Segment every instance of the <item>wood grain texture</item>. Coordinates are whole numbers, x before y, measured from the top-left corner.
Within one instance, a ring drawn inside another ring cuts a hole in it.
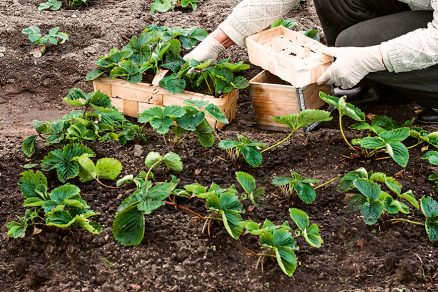
[[[130,83],[125,80],[104,78],[93,81],[94,90],[99,90],[111,97],[112,102],[115,107],[126,115],[132,117],[136,117],[145,110],[155,106],[165,106],[176,105],[183,106],[185,100],[205,100],[218,106],[230,122],[236,118],[237,102],[239,95],[238,89],[230,93],[217,98],[207,95],[186,91],[180,94],[172,94],[163,88],[146,83],[140,83],[134,84]],[[207,120],[211,126],[217,129],[223,128],[225,124],[216,122],[213,118],[208,118]],[[162,74],[157,78],[162,78]]]

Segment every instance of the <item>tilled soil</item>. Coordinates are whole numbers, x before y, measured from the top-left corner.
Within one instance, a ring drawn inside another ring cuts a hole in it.
[[[31,162],[20,153],[21,138],[31,132],[31,119],[55,119],[68,110],[59,100],[73,86],[91,90],[91,86],[83,81],[86,72],[91,69],[96,58],[114,46],[120,46],[148,24],[198,26],[213,29],[239,1],[204,1],[196,12],[178,11],[151,17],[147,11],[148,3],[136,0],[116,1],[95,0],[90,7],[80,10],[62,10],[58,12],[37,12],[36,7],[39,1],[7,0],[0,3],[0,47],[6,47],[6,55],[0,59],[0,184],[2,191],[0,195],[0,291],[230,291],[401,291],[438,291],[437,246],[429,243],[422,227],[383,222],[375,226],[366,226],[356,212],[352,212],[334,183],[318,191],[317,203],[307,206],[297,200],[288,200],[269,182],[275,175],[287,175],[292,168],[304,175],[325,181],[348,171],[361,167],[397,176],[407,189],[412,189],[418,197],[432,193],[433,186],[426,180],[430,169],[418,150],[412,150],[409,167],[403,171],[390,160],[374,161],[361,159],[341,160],[341,156],[349,154],[338,131],[336,122],[327,123],[317,131],[296,136],[287,144],[266,155],[263,166],[255,169],[242,164],[236,168],[218,148],[204,149],[193,139],[174,149],[166,149],[157,134],[149,133],[148,142],[144,145],[124,147],[111,143],[92,145],[99,157],[106,156],[120,159],[124,166],[123,174],[135,174],[143,168],[143,161],[149,151],[165,152],[171,150],[180,154],[185,164],[185,170],[178,176],[183,184],[197,182],[207,185],[213,181],[225,187],[236,182],[233,174],[239,169],[251,173],[268,191],[259,208],[243,216],[261,222],[266,218],[279,224],[288,218],[288,208],[293,206],[308,211],[312,221],[320,226],[325,245],[320,249],[313,249],[300,240],[299,266],[294,278],[287,278],[274,262],[266,261],[263,272],[255,269],[257,258],[247,255],[247,249],[256,250],[258,243],[252,238],[244,235],[239,242],[231,239],[221,226],[213,225],[211,237],[201,232],[204,223],[177,209],[165,206],[148,217],[144,242],[138,247],[126,248],[119,245],[112,239],[111,226],[117,206],[129,194],[125,191],[109,190],[95,184],[78,184],[84,197],[95,210],[101,213],[97,220],[105,229],[98,237],[76,229],[66,231],[44,228],[40,234],[17,240],[7,239],[4,224],[23,212],[22,200],[16,184],[23,164]],[[31,48],[20,31],[24,27],[37,24],[46,29],[57,25],[72,35],[67,44],[49,50],[46,56],[36,61],[26,54]],[[221,138],[232,138],[240,132],[252,139],[272,143],[285,134],[257,130],[248,93],[244,91],[239,102],[238,119],[220,133]],[[414,115],[411,105],[388,104],[383,106],[367,108],[367,112],[394,116],[401,121]],[[311,4],[306,2],[296,17],[307,27],[318,27]],[[245,50],[235,48],[227,51],[226,56],[247,61]],[[200,201],[180,201],[185,205],[201,213],[206,213]],[[41,147],[33,161],[39,162],[48,150]],[[159,170],[156,177],[164,179],[170,174]],[[254,67],[247,76],[254,75],[259,69]],[[358,133],[346,131],[350,138]],[[417,211],[411,218],[420,219]]]

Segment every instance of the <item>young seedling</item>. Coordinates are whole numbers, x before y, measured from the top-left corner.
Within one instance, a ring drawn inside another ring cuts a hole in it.
[[[287,176],[281,176],[277,177],[272,180],[272,184],[281,188],[282,192],[284,193],[286,197],[290,197],[296,194],[304,203],[308,204],[312,204],[316,199],[316,192],[314,188],[314,184],[318,183],[320,180],[305,178],[295,171],[291,171],[291,175],[286,177]]]
[[[215,132],[209,124],[206,119],[208,117],[225,124],[229,123],[227,119],[218,106],[204,101],[185,101],[186,106],[180,106],[154,107],[141,113],[138,122],[146,124],[150,124],[157,133],[162,135],[165,142],[170,141],[175,145],[184,140],[189,134],[193,134],[197,136],[198,140],[203,147],[209,147],[213,146],[215,138]]]
[[[369,173],[364,169],[363,168],[347,173],[341,180],[338,187],[342,192],[348,192],[352,190],[360,191],[359,193],[355,193],[351,196],[350,200],[355,208],[359,209],[366,224],[371,225],[376,224],[382,215],[385,213],[392,215],[400,213],[409,214],[409,207],[403,202],[393,198],[394,197],[387,192],[382,190],[380,186],[385,186],[399,198],[408,202],[415,208],[419,208],[419,204],[412,191],[402,192],[402,186],[395,179],[381,172]]]
[[[205,223],[203,229],[203,233],[207,228],[209,236],[211,234],[210,229],[212,221],[222,221],[225,228],[231,237],[237,240],[244,231],[244,223],[241,216],[243,209],[242,205],[237,195],[237,191],[233,186],[227,189],[223,189],[214,182],[207,191],[207,188],[203,193],[193,194],[197,197],[205,200],[207,208],[210,212],[210,216],[205,218]]]
[[[88,5],[89,0],[47,0],[47,2],[44,2],[39,5],[38,8],[40,11],[49,9],[53,11],[56,11],[60,9],[63,5],[64,4],[70,7],[79,7]]]
[[[438,166],[438,151],[429,151],[421,158],[427,160],[428,162],[434,166]],[[428,179],[435,184],[435,190],[438,191],[438,172],[437,170],[433,170],[433,172],[429,175]]]
[[[421,210],[426,220],[423,222],[414,221],[401,218],[392,219],[388,221],[397,222],[405,222],[410,224],[424,226],[429,239],[432,243],[438,240],[438,202],[431,197],[423,196],[420,202],[421,204]]]
[[[125,145],[131,141],[138,140],[145,141],[146,139],[140,127],[130,122],[119,112],[112,106],[110,98],[99,91],[93,92],[87,94],[76,88],[72,88],[64,99],[65,103],[81,109],[75,110],[66,115],[59,120],[51,122],[46,122],[34,121],[34,127],[38,134],[27,137],[22,144],[23,153],[28,157],[32,157],[36,150],[36,146],[37,138],[42,139],[45,144],[54,145],[69,143],[80,143],[96,141],[103,142],[113,140]]]
[[[150,152],[145,159],[145,165],[148,170],[147,172],[141,172],[135,179],[132,174],[121,178],[117,183],[117,187],[134,182],[136,186],[136,190],[120,204],[113,223],[113,235],[118,242],[125,246],[131,246],[140,244],[144,237],[145,223],[145,215],[149,215],[166,204],[176,206],[176,205],[166,200],[173,195],[177,185],[176,178],[169,182],[152,182],[153,174],[153,170],[163,165],[169,169],[178,172],[183,171],[183,164],[180,157],[177,154],[170,152],[163,156],[156,152]]]
[[[379,153],[384,152],[388,154],[395,162],[404,168],[406,167],[409,161],[409,152],[407,148],[402,142],[410,136],[410,129],[406,127],[396,128],[392,128],[391,121],[385,121],[388,130],[382,127],[377,121],[373,124],[366,123],[365,114],[358,108],[353,105],[346,102],[344,97],[338,98],[321,92],[320,97],[322,100],[338,109],[339,117],[339,125],[341,134],[349,149],[354,151],[355,153],[368,158],[374,156]],[[364,130],[369,130],[378,134],[378,136],[371,137],[371,136],[359,139],[354,139],[351,144],[346,137],[343,127],[342,120],[342,116],[347,116],[360,123],[351,126],[355,129]],[[357,145],[361,147],[352,146]]]
[[[127,198],[122,202],[117,211],[113,224],[112,232],[116,241],[125,246],[130,246],[139,245],[143,239],[145,228],[145,215],[149,215],[166,204],[166,200],[172,193],[176,187],[176,183],[169,182],[157,183],[153,184],[150,180],[143,180],[137,179],[137,189]]]
[[[270,221],[266,219],[262,226],[252,221],[246,221],[245,225],[247,232],[260,238],[260,244],[263,252],[259,254],[255,253],[259,258],[257,262],[257,267],[261,264],[263,270],[263,262],[265,258],[276,258],[278,264],[284,273],[290,277],[295,273],[298,263],[296,253],[299,249],[296,238],[303,237],[309,245],[316,248],[320,248],[323,243],[320,233],[319,227],[315,224],[310,224],[309,216],[303,210],[293,208],[289,210],[290,217],[299,229],[293,231],[292,229],[287,221],[278,227]]]
[[[45,52],[47,47],[51,45],[56,45],[65,43],[69,38],[69,34],[60,31],[59,27],[55,27],[49,30],[47,35],[42,35],[39,27],[35,26],[31,26],[23,29],[22,32],[23,34],[27,35],[29,41],[36,47],[30,52],[35,58],[39,58],[43,56]]]
[[[282,26],[289,29],[292,29],[299,25],[299,23],[294,19],[276,19],[271,26],[271,28],[273,28],[277,27]]]
[[[151,4],[150,8],[150,12],[153,14],[157,12],[164,13],[179,7],[182,8],[191,8],[192,10],[196,10],[198,6],[199,2],[199,0],[154,0]]]
[[[27,228],[31,225],[44,224],[42,225],[52,226],[63,229],[76,226],[84,229],[94,234],[99,234],[102,229],[97,223],[90,221],[90,218],[98,214],[90,209],[86,202],[80,197],[80,190],[77,186],[70,184],[66,184],[49,191],[47,179],[40,171],[35,171],[30,170],[21,174],[19,185],[21,191],[25,199],[23,206],[27,209],[24,216],[19,218],[15,221],[7,222],[8,236],[15,238],[21,238],[25,236]]]
[[[254,177],[251,175],[245,172],[236,172],[236,178],[239,183],[243,189],[245,193],[241,195],[241,199],[244,200],[249,199],[252,204],[254,207],[258,207],[258,202],[259,198],[263,196],[265,193],[265,189],[262,187],[257,187],[256,181]]]
[[[78,176],[80,172],[80,166],[78,161],[81,157],[83,158],[88,157],[94,157],[95,153],[89,148],[83,145],[77,143],[65,145],[62,149],[57,149],[52,151],[47,155],[44,158],[41,163],[41,168],[45,171],[56,170],[57,175],[59,181],[63,183],[70,179],[74,178]]]
[[[283,139],[269,147],[265,148],[265,144],[263,143],[252,141],[242,135],[238,135],[237,141],[229,140],[221,141],[218,146],[222,149],[226,150],[232,160],[235,161],[239,158],[240,154],[242,154],[246,162],[252,166],[257,167],[261,165],[263,158],[263,153],[274,149],[285,143],[299,130],[307,127],[318,122],[330,121],[332,119],[329,112],[321,110],[304,110],[298,114],[274,117],[274,121],[280,124],[283,124],[289,127],[290,133]]]
[[[117,188],[115,187],[106,185],[101,180],[109,180],[113,181],[119,176],[122,170],[122,164],[117,159],[111,158],[102,158],[97,161],[96,164],[87,156],[82,156],[77,159],[80,167],[79,178],[81,182],[87,182],[95,180],[101,185],[108,188]]]
[[[222,149],[227,151],[227,153],[235,165],[237,161],[241,155],[247,163],[253,167],[257,167],[261,165],[263,160],[263,156],[261,153],[261,149],[265,147],[266,144],[250,140],[246,137],[240,134],[237,134],[237,140],[223,140],[219,142],[218,147]]]

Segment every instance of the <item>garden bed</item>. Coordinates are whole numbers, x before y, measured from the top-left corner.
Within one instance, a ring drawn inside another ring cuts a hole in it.
[[[82,81],[98,54],[102,54],[111,46],[119,46],[153,20],[156,24],[181,25],[189,19],[195,25],[216,25],[238,1],[205,1],[194,14],[177,12],[151,17],[146,13],[144,1],[97,1],[83,10],[41,15],[34,11],[34,1],[20,1],[19,16],[7,16],[6,23],[12,23],[11,27],[0,27],[0,36],[8,36],[9,42],[0,44],[7,47],[6,58],[0,58],[0,70],[7,73],[0,77],[0,119],[0,183],[3,191],[0,195],[0,291],[38,290],[45,291],[71,290],[124,291],[216,291],[239,290],[264,291],[379,291],[395,288],[405,288],[415,291],[436,291],[438,279],[437,246],[428,241],[423,228],[402,224],[381,223],[368,228],[357,213],[351,210],[333,184],[318,191],[318,199],[314,205],[305,205],[298,200],[288,201],[270,183],[273,176],[287,174],[293,169],[304,175],[325,181],[345,172],[360,167],[395,175],[407,189],[412,189],[418,196],[431,194],[433,186],[426,179],[430,165],[422,159],[420,150],[412,150],[409,167],[404,171],[391,160],[377,161],[359,159],[342,161],[341,157],[349,153],[334,122],[324,124],[318,131],[296,136],[290,142],[266,155],[262,168],[251,168],[243,163],[239,169],[251,173],[267,190],[267,195],[261,203],[262,208],[246,213],[245,217],[260,221],[267,218],[279,224],[288,218],[288,208],[293,206],[308,211],[312,221],[320,226],[324,244],[319,250],[304,246],[298,253],[299,267],[293,279],[284,275],[274,261],[266,261],[263,272],[255,269],[257,258],[246,254],[246,248],[257,249],[257,240],[243,235],[240,242],[232,239],[220,225],[213,225],[211,237],[201,233],[203,223],[190,215],[168,206],[162,208],[147,218],[145,238],[138,247],[125,248],[115,242],[110,231],[116,209],[127,193],[103,188],[96,183],[80,185],[84,199],[101,215],[96,218],[105,229],[98,237],[76,229],[66,231],[44,228],[40,234],[17,240],[7,239],[4,223],[22,213],[22,198],[16,185],[24,164],[30,161],[20,151],[21,138],[29,133],[31,119],[57,119],[68,109],[61,104],[61,99],[73,85],[91,90],[91,85]],[[235,182],[234,174],[237,170],[219,148],[204,149],[191,137],[173,150],[181,155],[185,168],[179,176],[182,184],[197,182],[207,184],[213,181],[225,187]],[[56,24],[75,25],[77,20],[85,23],[74,30],[78,35],[69,47],[55,49],[35,65],[26,52],[26,40],[19,32],[23,26],[33,24],[31,19],[49,26]],[[142,145],[123,147],[112,142],[92,145],[98,156],[115,157],[123,163],[125,174],[134,173],[144,165],[144,159],[149,151],[167,152],[160,136],[148,130],[148,142]],[[221,138],[235,138],[236,133],[241,133],[252,139],[269,143],[283,138],[284,134],[257,130],[248,92],[244,90],[238,103],[238,118],[220,134]],[[366,109],[367,113],[386,114],[402,121],[414,116],[413,105],[388,105]],[[204,212],[203,204],[195,200],[184,204],[197,211]],[[227,52],[235,58],[246,58],[244,51],[236,48]],[[102,29],[86,28],[97,19],[102,19]],[[301,15],[315,17],[311,7],[306,6]],[[13,14],[9,7],[0,6],[5,15]],[[250,78],[261,70],[255,69],[245,74]],[[39,161],[43,154],[40,150],[32,161]],[[166,178],[167,172],[156,172],[158,178]],[[347,130],[347,136],[352,137],[354,132]],[[25,102],[32,106],[22,110]],[[87,54],[94,47],[95,53]],[[70,18],[74,12],[78,18]],[[438,127],[429,127],[430,132]]]

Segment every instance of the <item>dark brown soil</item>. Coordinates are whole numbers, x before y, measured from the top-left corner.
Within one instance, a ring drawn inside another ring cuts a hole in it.
[[[31,161],[20,153],[21,138],[31,132],[30,124],[33,119],[55,119],[68,110],[59,99],[73,86],[91,90],[91,85],[84,83],[83,78],[98,56],[114,46],[119,46],[150,23],[170,25],[199,26],[213,29],[239,1],[204,1],[197,12],[174,12],[151,17],[146,10],[148,3],[139,0],[111,1],[95,0],[90,7],[78,11],[38,12],[35,6],[41,1],[7,0],[0,3],[0,47],[6,47],[5,57],[0,58],[0,169],[0,239],[0,291],[230,291],[400,291],[438,291],[437,246],[429,243],[422,227],[384,223],[370,227],[365,225],[360,217],[347,206],[343,194],[337,192],[334,184],[320,190],[316,204],[307,206],[295,200],[288,202],[270,183],[272,177],[289,173],[293,169],[305,175],[324,181],[351,170],[361,167],[398,176],[407,189],[412,189],[418,197],[432,192],[432,186],[427,180],[428,164],[420,159],[421,150],[412,150],[410,166],[404,171],[388,159],[379,162],[360,159],[341,161],[341,155],[349,155],[334,121],[314,132],[297,135],[290,143],[267,154],[263,166],[256,169],[243,165],[239,168],[252,174],[268,189],[260,209],[244,215],[260,222],[266,218],[278,223],[287,220],[290,206],[304,209],[321,228],[325,246],[318,250],[303,245],[299,253],[299,267],[294,278],[286,278],[274,262],[266,262],[264,273],[255,269],[256,258],[247,255],[244,248],[257,249],[257,241],[245,236],[239,241],[232,240],[220,226],[213,226],[211,237],[201,233],[202,223],[180,210],[164,207],[148,217],[145,239],[139,247],[125,248],[115,243],[111,234],[111,225],[117,207],[127,193],[105,189],[96,184],[79,185],[85,198],[93,208],[101,213],[98,219],[105,229],[98,237],[79,230],[64,231],[43,228],[42,233],[19,240],[7,239],[4,224],[23,212],[21,196],[17,188],[18,176],[24,164]],[[235,183],[234,174],[237,170],[219,148],[203,149],[193,139],[175,150],[183,159],[186,168],[179,176],[182,184],[196,182],[207,185],[213,181],[223,186]],[[149,151],[167,152],[159,136],[150,133],[148,144],[124,147],[111,143],[92,146],[99,155],[119,158],[124,166],[124,174],[137,173],[143,166],[144,159]],[[63,46],[50,49],[46,56],[36,61],[27,54],[31,47],[20,32],[23,27],[36,24],[44,28],[58,26],[71,34],[71,40]],[[257,130],[248,93],[243,91],[238,108],[238,119],[219,134],[223,138],[232,138],[241,133],[253,139],[271,143],[285,134]],[[386,105],[368,108],[367,112],[392,115],[401,121],[414,116],[413,105]],[[296,17],[307,27],[317,27],[312,6],[307,2]],[[225,54],[235,59],[248,59],[243,49],[233,48]],[[201,202],[184,202],[189,207],[204,213]],[[34,161],[39,161],[47,151],[40,149]],[[254,68],[247,76],[252,76],[260,69]],[[165,178],[168,173],[158,172],[158,177]],[[348,131],[347,135],[352,138],[355,133]],[[412,218],[419,219],[417,212]]]

